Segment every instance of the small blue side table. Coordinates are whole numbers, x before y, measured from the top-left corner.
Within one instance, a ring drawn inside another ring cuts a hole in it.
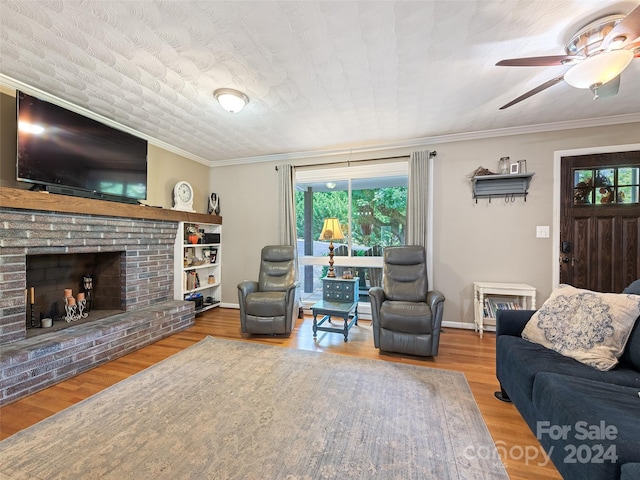
[[[357,311],[359,294],[359,277],[352,278],[354,279],[330,278],[323,278],[323,299],[312,306],[311,308],[313,315],[313,334],[314,340],[317,336],[317,331],[322,331],[340,333],[344,334],[344,341],[348,342],[348,335],[349,331],[354,324],[357,325],[358,315]],[[344,324],[342,328],[330,326],[321,326],[327,321],[330,325],[332,316],[342,317]],[[322,315],[321,321],[317,319],[318,315]]]

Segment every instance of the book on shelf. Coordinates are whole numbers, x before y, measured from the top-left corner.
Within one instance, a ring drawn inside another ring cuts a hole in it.
[[[191,270],[183,272],[183,280],[184,290],[192,290],[200,287],[200,280],[198,274],[195,270]]]
[[[501,299],[491,298],[484,298],[483,314],[485,317],[494,318],[496,317],[496,312],[499,310],[517,310],[522,307],[516,302]]]

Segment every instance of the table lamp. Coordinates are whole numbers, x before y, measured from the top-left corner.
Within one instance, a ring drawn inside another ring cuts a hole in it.
[[[330,240],[329,251],[329,269],[327,275],[328,278],[333,278],[336,276],[333,268],[334,260],[333,262],[334,253],[333,255],[334,247],[332,241],[333,239],[338,240],[343,240],[344,238],[339,220],[334,217],[330,218],[325,218],[321,234],[319,240]]]

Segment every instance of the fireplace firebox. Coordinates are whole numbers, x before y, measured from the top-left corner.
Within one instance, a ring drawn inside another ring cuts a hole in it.
[[[28,255],[26,259],[27,310],[26,317],[27,338],[113,315],[124,311],[124,293],[122,276],[124,257],[124,251],[102,252],[60,254]]]

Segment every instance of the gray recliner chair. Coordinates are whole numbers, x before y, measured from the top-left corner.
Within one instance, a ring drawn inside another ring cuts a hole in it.
[[[238,284],[238,291],[240,311],[241,329],[242,333],[259,334],[288,334],[292,331],[297,315],[297,307],[295,273],[295,254],[293,246],[283,245],[264,246],[261,253],[261,262],[258,281],[244,281]]]
[[[382,287],[373,287],[369,291],[372,314],[372,322],[375,347],[381,350],[423,356],[437,356],[445,295],[437,291],[428,291],[428,285],[425,248],[421,246],[385,247],[383,254],[383,274]]]

